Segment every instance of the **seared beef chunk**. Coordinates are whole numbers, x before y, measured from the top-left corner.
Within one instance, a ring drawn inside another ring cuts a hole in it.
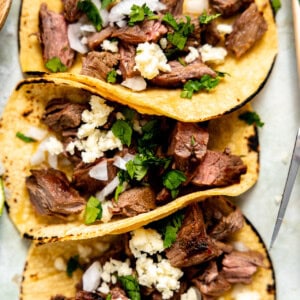
[[[210,0],[210,4],[215,11],[223,15],[221,16],[223,17],[230,17],[247,8],[254,0]]]
[[[114,28],[110,26],[108,27],[107,27],[98,32],[96,32],[87,37],[87,41],[89,49],[95,50],[100,47],[101,44],[104,40],[109,38],[112,34],[114,30]]]
[[[83,291],[77,291],[76,293],[75,300],[104,300],[104,298],[103,298],[99,295],[95,293],[85,291],[81,290]]]
[[[162,12],[169,12],[173,15],[177,15],[182,14],[183,8],[183,0],[161,0],[162,3],[166,5],[166,9]]]
[[[113,70],[113,69],[119,62],[119,54],[104,51],[102,52],[92,51],[87,54],[87,55],[83,60],[82,71],[81,69],[81,74],[89,76],[105,81],[107,80],[107,76],[109,72]]]
[[[68,130],[76,128],[81,124],[81,116],[83,111],[88,108],[88,104],[73,103],[63,99],[53,99],[47,103],[45,111],[42,117],[42,122],[49,126],[51,129],[57,133],[61,133],[65,130]]]
[[[211,22],[205,26],[205,29],[203,30],[204,42],[210,45],[215,46],[220,42],[221,38],[221,36],[218,30],[217,29],[217,23],[214,21]]]
[[[204,186],[209,187],[230,185],[236,183],[240,182],[240,176],[246,173],[247,168],[239,156],[229,154],[226,150],[224,153],[208,150],[204,158],[195,171],[195,175],[192,179],[192,184],[199,186]]]
[[[203,208],[205,222],[207,226],[207,231],[210,236],[215,239],[219,240],[223,239],[242,228],[244,224],[244,218],[240,210],[224,198],[220,197],[213,197],[207,199],[202,205],[202,210]]]
[[[117,174],[118,168],[113,165],[114,161],[113,159],[99,158],[95,162],[88,164],[82,162],[76,166],[74,170],[72,179],[72,183],[76,188],[78,190],[82,193],[86,195],[91,195],[103,189]],[[108,180],[98,180],[94,178],[89,175],[90,170],[96,165],[103,161],[106,160],[107,166]]]
[[[125,291],[118,287],[113,287],[115,288],[112,288],[110,292],[111,296],[111,300],[129,300],[131,299],[127,297]]]
[[[228,50],[232,52],[235,56],[239,58],[249,50],[257,41],[261,39],[263,35],[267,30],[268,25],[266,21],[263,16],[262,12],[258,11],[257,5],[254,3],[249,6],[249,8],[242,13],[237,19],[234,23],[233,30],[226,39],[225,45]]]
[[[155,194],[152,188],[148,187],[137,187],[125,191],[119,195],[117,203],[113,210],[114,214],[119,214],[125,216],[131,217],[143,213],[147,212],[156,208],[155,199]]]
[[[169,190],[166,188],[162,188],[162,190],[157,194],[156,199],[157,203],[165,203],[172,199],[170,190]]]
[[[220,274],[218,270],[216,261],[211,261],[206,269],[203,274],[196,278],[192,281],[202,294],[209,297],[216,297],[220,296],[231,288],[231,284],[226,280],[222,274]]]
[[[67,25],[66,21],[62,15],[54,12],[47,9],[47,5],[43,2],[40,7],[39,16],[40,36],[43,54],[43,58],[45,62],[46,62],[55,57],[58,57],[63,64],[68,67],[72,66],[75,56],[75,52],[71,49],[69,44],[67,32]]]
[[[241,252],[237,251],[233,251],[232,253],[226,254],[222,262],[223,267],[222,272],[227,281],[231,283],[243,283],[248,284],[252,282],[252,275],[256,272],[258,267],[263,267],[264,265],[263,261],[264,257],[260,252],[254,251]]]
[[[165,87],[176,87],[180,86],[190,79],[200,79],[204,75],[209,75],[215,78],[216,74],[212,69],[206,65],[198,59],[187,65],[183,66],[179,61],[170,61],[169,64],[171,67],[171,72],[162,73],[158,75],[151,80],[152,83],[158,86]]]
[[[136,51],[134,46],[129,44],[123,43],[121,43],[119,47],[120,57],[120,67],[119,65],[124,80],[129,77],[134,77],[132,76],[140,75],[139,71],[134,69],[135,65],[135,59]]]
[[[82,13],[78,8],[78,4],[79,0],[62,0],[63,5],[64,9],[64,15],[65,19],[69,22],[74,22],[78,20],[81,17]]]
[[[205,128],[201,127],[195,123],[187,123],[177,122],[173,131],[169,148],[168,149],[168,154],[174,156],[176,168],[182,171],[189,171],[202,160],[207,150],[207,146],[209,138],[208,132]]]
[[[172,266],[177,267],[186,267],[202,263],[215,257],[221,254],[221,252],[217,246],[213,242],[211,238],[207,235],[204,222],[203,217],[201,210],[196,203],[189,206],[185,214],[183,222],[181,227],[177,235],[176,240],[170,248],[166,249],[166,255],[170,262]]]
[[[167,33],[167,28],[159,21],[153,20],[145,21],[141,24],[136,25],[132,26],[126,26],[118,29],[113,32],[112,37],[116,37],[125,43],[133,44],[137,44],[147,42],[155,42],[162,36]]]
[[[50,168],[49,169],[31,170],[31,175],[26,178],[26,185],[29,192],[30,200],[38,213],[42,215],[52,215],[63,216],[80,213],[84,208],[86,203],[76,190],[72,188],[65,174],[61,171]]]

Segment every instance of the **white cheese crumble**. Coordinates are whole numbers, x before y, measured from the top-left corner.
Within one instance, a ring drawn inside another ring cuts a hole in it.
[[[102,42],[101,46],[103,50],[112,52],[113,53],[117,53],[119,51],[118,46],[118,41],[111,41],[107,39],[106,39]]]
[[[58,155],[62,153],[63,151],[63,145],[57,138],[53,136],[49,136],[45,141],[44,145],[46,152],[47,150],[49,154],[54,155]]]
[[[34,126],[30,126],[25,135],[34,139],[38,141],[40,141],[44,139],[47,136],[48,132],[47,130],[39,128],[39,127]]]
[[[155,254],[164,250],[163,241],[160,234],[155,230],[150,228],[148,229],[140,228],[132,232],[132,237],[129,242],[129,245],[130,249],[135,257],[140,257],[143,251],[151,255]]]
[[[208,62],[217,64],[221,64],[224,63],[226,55],[227,55],[227,51],[225,48],[221,47],[214,47],[208,44],[206,44],[199,48],[199,52],[201,53],[201,57],[203,62]]]
[[[197,288],[193,286],[191,286],[187,291],[187,292],[181,295],[180,300],[200,300],[202,299],[201,294]]]
[[[233,26],[230,24],[218,24],[217,27],[217,31],[222,34],[230,34],[232,31],[233,30]]]
[[[67,265],[63,257],[57,257],[54,261],[54,265],[55,269],[57,269],[59,271],[66,271],[67,269]]]
[[[200,55],[198,50],[194,47],[188,47],[188,48],[190,52],[186,55],[185,60],[186,63],[190,63],[197,59]]]
[[[157,45],[159,44],[146,42],[138,44],[136,52],[135,60],[136,66],[135,64],[135,69],[140,71],[143,77],[148,79],[152,79],[159,74],[159,71],[166,72],[170,72],[171,68],[169,64],[167,64],[167,59],[161,48]]]

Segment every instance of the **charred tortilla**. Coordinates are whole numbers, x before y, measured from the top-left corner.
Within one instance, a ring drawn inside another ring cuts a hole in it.
[[[45,111],[46,104],[54,98],[61,98],[80,103],[87,103],[92,94],[101,96],[96,91],[77,82],[72,82],[64,80],[32,79],[20,83],[9,100],[2,117],[0,137],[1,149],[0,159],[6,168],[3,177],[7,193],[6,201],[10,217],[22,235],[34,239],[44,242],[50,241],[91,238],[108,234],[119,234],[133,229],[168,215],[196,200],[200,201],[210,195],[219,195],[238,196],[254,185],[258,177],[259,165],[259,149],[257,133],[254,125],[249,125],[238,117],[243,113],[252,109],[249,105],[240,110],[209,122],[208,128],[210,133],[209,144],[209,150],[222,152],[228,147],[232,154],[240,158],[247,169],[246,173],[241,175],[236,183],[208,189],[193,189],[190,193],[181,195],[164,205],[158,205],[155,209],[130,217],[124,217],[113,219],[106,223],[97,222],[90,225],[84,225],[82,213],[73,217],[64,219],[53,216],[41,215],[37,214],[29,200],[29,194],[25,184],[26,179],[31,175],[30,170],[35,168],[29,163],[33,155],[37,150],[39,143],[27,143],[16,136],[17,131],[24,134],[33,126],[43,129],[48,128],[41,122],[41,118]],[[141,112],[145,114],[147,110],[141,108]]]
[[[171,88],[148,87],[145,91],[135,92],[118,84],[113,84],[85,75],[80,75],[82,64],[82,55],[77,55],[74,64],[64,73],[53,73],[51,76],[75,80],[95,88],[108,99],[126,102],[131,105],[144,107],[156,113],[187,122],[202,121],[217,117],[230,112],[240,107],[254,97],[264,85],[271,71],[277,52],[277,34],[275,21],[270,2],[263,0],[256,0],[257,8],[263,15],[266,21],[268,29],[263,35],[247,53],[238,58],[231,55],[227,55],[225,63],[214,67],[218,71],[227,74],[214,89],[208,92],[202,91],[195,93],[191,99],[181,98],[181,88]],[[39,11],[41,3],[47,3],[49,9],[59,13],[63,10],[61,0],[50,1],[40,0],[31,1],[25,0],[22,4],[22,9],[20,23],[20,61],[23,72],[31,75],[49,73],[45,67],[38,35],[39,27]],[[225,19],[225,23],[232,22]]]
[[[38,297],[42,300],[57,299],[54,297],[59,295],[67,297],[58,299],[73,299],[77,291],[82,289],[82,284],[77,285],[81,280],[83,272],[94,262],[98,260],[102,266],[112,257],[119,261],[124,261],[128,253],[121,255],[116,254],[119,250],[111,250],[121,248],[125,240],[128,246],[128,241],[133,235],[129,233],[126,239],[122,238],[124,236],[109,236],[102,238],[80,241],[69,241],[46,244],[39,246],[33,244],[30,249],[23,275],[23,281],[21,287],[21,299],[26,300]],[[263,241],[253,226],[246,219],[243,227],[223,238],[222,242],[230,248],[224,251],[232,251],[231,247],[233,246],[233,250],[241,254],[251,252],[250,256],[262,259],[262,264],[254,269],[251,282],[247,284],[238,283],[242,275],[235,277],[236,283],[232,283],[231,288],[212,299],[220,299],[231,300],[240,297],[251,297],[267,300],[276,299],[275,278],[274,272],[271,260]],[[77,267],[70,277],[65,270],[66,265],[70,258],[76,258],[80,265],[83,266],[83,270]],[[192,273],[196,274],[195,269],[201,270],[201,266],[205,269],[209,266],[208,262],[204,263],[194,264]],[[142,232],[149,234],[149,228],[157,228],[150,223],[150,226],[139,229]],[[221,260],[225,253],[221,253],[217,258],[211,258],[210,262],[217,260]],[[241,270],[248,264],[236,268],[237,274],[242,274]],[[90,297],[94,299],[98,299],[95,293],[91,293]],[[221,197],[214,199],[215,202],[220,201]],[[109,248],[109,242],[116,246]],[[179,236],[181,231],[178,231],[176,240]],[[181,226],[186,226],[184,220]],[[102,272],[108,272],[108,267]],[[99,276],[96,271],[93,276]],[[201,205],[206,205],[205,200]],[[142,240],[139,245],[144,245]],[[111,256],[114,251],[116,256]],[[93,282],[92,276],[89,283]],[[129,243],[128,249],[132,249]],[[105,277],[103,276],[101,282],[102,283]],[[155,244],[153,239],[153,249]],[[131,259],[139,259],[133,258],[131,253]],[[201,275],[204,272],[202,268]],[[215,284],[217,289],[218,283]],[[164,248],[168,252],[168,248]],[[182,280],[186,280],[184,276]],[[202,278],[203,282],[206,280]],[[209,289],[201,291],[208,291]],[[164,254],[161,255],[165,258]]]

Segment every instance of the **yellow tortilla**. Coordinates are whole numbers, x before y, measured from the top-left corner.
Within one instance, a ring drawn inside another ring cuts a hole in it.
[[[120,101],[124,101],[133,106],[140,106],[145,107],[156,113],[187,122],[203,121],[217,117],[239,108],[253,98],[263,86],[267,79],[270,73],[276,57],[278,49],[276,24],[270,2],[267,0],[255,0],[260,11],[262,11],[268,24],[268,30],[252,49],[238,60],[229,55],[223,65],[217,66],[217,70],[228,74],[215,89],[210,92],[201,92],[196,94],[190,99],[185,99],[180,97],[181,89],[173,89],[151,88],[141,92],[134,92],[120,85],[113,85],[97,79],[90,77],[79,75],[82,63],[82,58],[79,54],[74,64],[66,73],[59,73],[51,74],[50,76],[58,77],[75,80],[89,85],[94,88],[98,89],[107,99]],[[41,2],[47,3],[49,9],[58,12],[62,12],[62,7],[61,0],[23,0],[22,5],[19,36],[20,42],[20,60],[22,71],[30,75],[39,74],[48,72],[44,65],[40,45],[36,34],[38,31],[38,15]]]
[[[6,201],[9,215],[19,231],[21,235],[44,242],[63,240],[92,238],[109,234],[118,234],[131,230],[168,215],[196,200],[200,201],[210,195],[219,195],[238,196],[253,186],[257,180],[259,168],[259,150],[257,133],[254,125],[250,125],[239,119],[239,114],[252,109],[248,104],[240,110],[219,119],[211,120],[209,124],[210,138],[209,149],[223,151],[226,147],[230,148],[232,154],[239,155],[247,166],[247,173],[241,176],[240,183],[225,187],[195,192],[178,198],[165,205],[158,207],[150,212],[141,214],[134,217],[113,220],[107,223],[85,225],[82,214],[73,220],[62,220],[55,217],[38,216],[29,200],[29,196],[25,184],[25,177],[30,174],[30,158],[36,150],[37,143],[26,143],[15,136],[18,131],[25,133],[32,125],[47,129],[45,125],[40,122],[46,104],[50,99],[64,97],[73,101],[87,101],[90,96],[90,92],[97,94],[96,91],[79,83],[58,79],[49,80],[44,78],[22,81],[16,88],[9,100],[3,114],[0,127],[0,142],[1,146],[0,161],[5,165],[5,172],[3,177],[7,193]],[[150,113],[147,109],[134,107],[143,113]]]
[[[34,244],[30,248],[25,268],[23,274],[23,279],[21,287],[21,295],[20,299],[25,300],[37,299],[42,300],[49,300],[51,296],[54,296],[59,294],[68,297],[74,297],[76,292],[75,285],[79,282],[82,275],[82,271],[78,269],[73,274],[72,278],[68,277],[66,272],[57,270],[54,265],[55,259],[59,258],[68,261],[69,258],[79,254],[78,250],[78,246],[89,247],[92,253],[89,257],[92,258],[102,254],[96,250],[99,242],[107,242],[113,239],[118,239],[118,235],[114,237],[110,236],[103,239],[99,238],[81,241],[71,241],[51,243],[38,246]],[[262,253],[264,257],[264,264],[265,268],[258,268],[258,271],[254,274],[252,283],[248,285],[237,284],[230,290],[217,299],[222,300],[232,300],[236,299],[233,295],[241,291],[258,293],[261,300],[276,300],[275,277],[273,267],[265,245],[259,235],[250,223],[246,222],[243,228],[232,236],[229,241],[241,243],[248,248]]]

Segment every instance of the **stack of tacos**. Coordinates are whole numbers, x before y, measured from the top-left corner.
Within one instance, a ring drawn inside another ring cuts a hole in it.
[[[259,169],[259,145],[256,125],[244,120],[255,113],[248,102],[262,88],[272,68],[277,52],[276,26],[270,2],[257,0],[227,2],[212,0],[200,11],[189,1],[104,1],[76,0],[34,1],[24,0],[22,4],[20,23],[20,61],[23,72],[33,77],[19,83],[5,107],[0,126],[1,161],[5,170],[2,176],[6,190],[6,205],[10,218],[22,236],[33,240],[25,268],[21,290],[22,299],[180,299],[217,299],[239,299],[244,296],[259,299],[275,299],[275,284],[271,261],[260,237],[231,200],[250,189],[257,182]],[[157,55],[159,66],[156,75],[148,76],[141,65],[147,68]],[[213,53],[222,57],[204,60]],[[72,33],[78,40],[69,40]],[[151,59],[145,61],[146,51]],[[74,50],[74,41],[80,46]],[[99,39],[95,45],[91,39]]]

